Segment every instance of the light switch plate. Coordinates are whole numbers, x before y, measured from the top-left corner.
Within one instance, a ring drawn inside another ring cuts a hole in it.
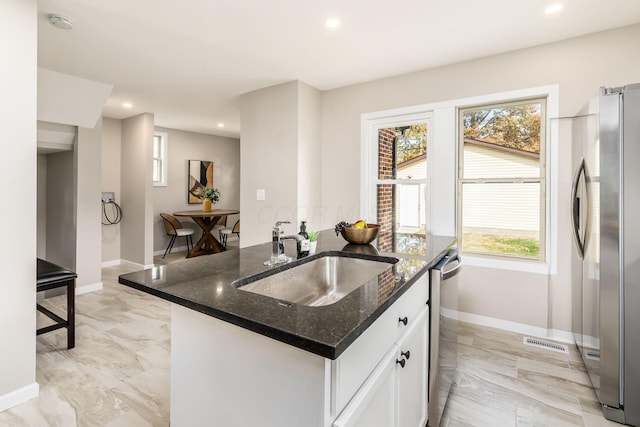
[[[256,196],[258,201],[264,201],[266,197],[265,190],[266,189],[257,189]]]

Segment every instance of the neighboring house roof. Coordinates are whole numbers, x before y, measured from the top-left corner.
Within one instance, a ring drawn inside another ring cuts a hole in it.
[[[402,169],[410,166],[416,163],[425,161],[426,157],[426,153],[425,153],[400,163],[397,165],[397,169]]]
[[[479,146],[493,149],[520,155],[531,158],[539,159],[539,153],[536,153],[517,149],[517,148],[508,147],[493,143],[485,141],[475,139],[471,138],[464,138],[464,143],[467,143]]]

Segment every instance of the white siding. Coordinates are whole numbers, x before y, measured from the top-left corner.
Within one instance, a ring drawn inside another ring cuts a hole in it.
[[[463,217],[464,231],[470,231],[469,228],[499,230],[505,234],[528,234],[525,232],[535,232],[539,231],[540,215],[540,195],[539,190],[541,186],[537,183],[496,183],[494,184],[463,184],[463,206],[462,213]]]
[[[404,167],[398,168],[397,173],[397,179],[427,179],[427,163],[426,159],[423,161],[417,162]]]
[[[521,235],[538,234],[540,221],[540,183],[468,183],[463,185],[462,192],[463,205],[462,210],[464,232],[474,228],[476,232],[484,230],[494,233]],[[465,143],[464,158],[465,179],[494,178],[539,177],[539,160],[514,153]]]
[[[465,174],[464,179],[490,178],[540,177],[539,163],[538,159],[525,156],[501,150],[466,143],[464,149],[464,170]]]

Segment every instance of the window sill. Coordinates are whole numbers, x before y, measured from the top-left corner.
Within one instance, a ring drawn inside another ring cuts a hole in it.
[[[548,262],[536,261],[516,260],[489,258],[482,257],[461,253],[465,265],[481,267],[507,270],[548,275],[550,272],[550,268]]]
[[[158,183],[154,182],[153,185],[155,187],[166,187],[168,186],[167,183]]]

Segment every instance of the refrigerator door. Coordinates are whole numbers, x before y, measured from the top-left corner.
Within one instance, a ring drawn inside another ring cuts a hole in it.
[[[621,169],[622,129],[621,117],[622,111],[621,92],[603,89],[600,97],[599,130],[599,147],[595,156],[599,163],[598,168],[593,175],[591,188],[600,200],[598,222],[593,225],[601,230],[594,243],[599,243],[600,251],[594,251],[585,258],[585,271],[592,271],[595,276],[599,268],[599,278],[593,276],[585,288],[596,292],[592,301],[585,301],[584,310],[596,318],[596,322],[588,332],[585,325],[585,339],[590,339],[593,344],[593,359],[585,358],[587,369],[601,403],[613,408],[620,407],[623,397],[621,393],[621,313],[621,251],[620,226],[622,218],[621,211],[621,189],[622,173]],[[585,315],[585,322],[592,320]]]
[[[623,288],[623,319],[623,339],[622,343],[623,353],[623,388],[621,398],[624,408],[625,422],[631,425],[640,425],[640,335],[639,331],[640,323],[640,221],[637,217],[640,213],[640,85],[626,86],[623,95],[623,120],[624,125],[623,134],[623,219],[622,228],[623,250],[623,268],[622,272]]]

